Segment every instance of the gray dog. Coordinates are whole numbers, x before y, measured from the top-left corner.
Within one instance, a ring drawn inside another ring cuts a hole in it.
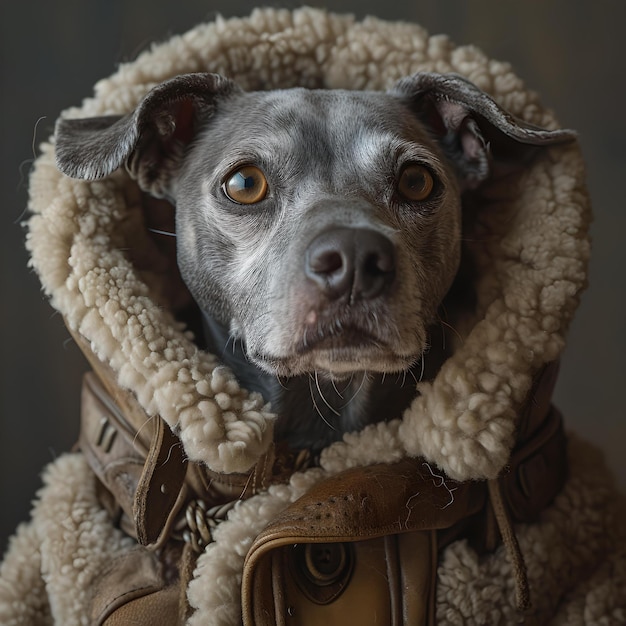
[[[279,414],[276,437],[296,448],[320,449],[344,434],[381,418],[397,418],[415,395],[414,385],[403,384],[407,373],[414,378],[432,377],[445,357],[440,323],[441,308],[463,288],[464,281],[457,275],[462,248],[462,209],[486,178],[504,175],[530,158],[543,145],[571,138],[570,131],[545,131],[515,120],[479,89],[459,76],[422,73],[402,80],[386,93],[299,89],[246,93],[230,80],[210,73],[180,76],[154,88],[128,116],[59,121],[55,142],[59,168],[69,176],[91,179],[107,176],[124,164],[144,192],[170,200],[176,207],[177,254],[181,275],[204,315],[208,348],[223,358],[247,388],[261,392]]]

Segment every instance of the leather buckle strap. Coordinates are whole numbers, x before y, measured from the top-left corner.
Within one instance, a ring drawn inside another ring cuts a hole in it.
[[[150,433],[150,447],[146,448],[107,392],[98,376],[91,372],[84,375],[83,386],[79,445],[92,469],[111,496],[108,508],[112,513],[117,503],[126,517],[124,530],[135,537],[143,545],[153,548],[160,547],[168,539],[171,528],[188,495],[185,480],[187,462],[183,454],[182,444],[160,417],[147,418],[144,431]],[[129,520],[134,520],[134,528],[130,525]]]
[[[187,496],[187,488],[184,482],[187,464],[181,441],[175,436],[161,418],[157,417],[151,446],[138,484],[134,501],[134,515],[138,542],[146,546],[159,546],[166,540],[177,513],[182,508]]]

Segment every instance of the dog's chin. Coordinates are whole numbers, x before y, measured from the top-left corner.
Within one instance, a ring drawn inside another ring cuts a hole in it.
[[[249,355],[250,359],[260,368],[270,374],[283,378],[313,374],[335,380],[345,379],[358,372],[382,373],[389,374],[402,372],[411,368],[421,358],[421,353],[401,355],[376,347],[338,347],[326,348],[319,346],[308,351],[281,358],[259,355]]]

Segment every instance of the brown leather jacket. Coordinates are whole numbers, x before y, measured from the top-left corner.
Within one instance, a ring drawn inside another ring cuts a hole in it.
[[[283,511],[256,537],[246,557],[242,582],[242,610],[244,626],[343,624],[372,622],[395,625],[434,625],[436,576],[439,551],[451,542],[464,537],[479,551],[492,551],[503,539],[514,567],[518,609],[522,612],[531,605],[523,561],[511,523],[532,521],[552,500],[565,481],[567,470],[564,438],[560,414],[549,404],[557,369],[555,364],[546,367],[536,380],[520,420],[518,444],[504,473],[494,481],[454,482],[420,458],[407,458],[394,464],[379,464],[344,471],[322,482]],[[80,446],[99,481],[101,501],[117,525],[137,540],[137,548],[114,562],[102,574],[92,600],[93,624],[182,623],[189,612],[184,592],[198,553],[212,540],[211,531],[237,502],[284,480],[310,463],[306,454],[295,455],[274,446],[247,475],[221,475],[185,460],[180,443],[161,419],[149,420],[132,395],[119,389],[108,369],[91,355],[91,361],[98,373],[86,374],[83,389]]]

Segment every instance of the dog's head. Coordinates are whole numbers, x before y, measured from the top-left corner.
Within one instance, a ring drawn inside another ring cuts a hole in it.
[[[250,359],[265,370],[285,377],[315,371],[338,377],[356,371],[393,372],[408,369],[427,347],[427,330],[458,269],[461,245],[461,196],[495,173],[529,157],[540,146],[570,138],[566,131],[545,131],[514,120],[477,87],[455,75],[418,74],[403,80],[387,93],[300,89],[246,93],[231,81],[210,73],[177,77],[153,89],[129,116],[58,121],[56,139],[59,169],[71,176],[90,179],[106,176],[124,164],[144,191],[175,203],[178,264],[184,280],[202,310],[243,341]]]

